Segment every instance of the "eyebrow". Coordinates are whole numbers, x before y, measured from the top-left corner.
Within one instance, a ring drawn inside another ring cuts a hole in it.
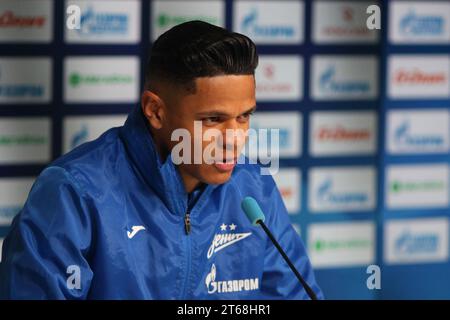
[[[221,110],[212,110],[210,111],[197,113],[196,115],[199,116],[212,117],[212,116],[216,117],[218,116],[227,117],[231,116],[228,113],[224,112]],[[256,106],[257,105],[253,106],[247,110],[241,113],[239,116],[245,114],[254,112],[256,110]]]

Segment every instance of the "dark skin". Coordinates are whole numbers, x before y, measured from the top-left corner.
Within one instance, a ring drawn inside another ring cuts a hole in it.
[[[186,128],[194,138],[194,121],[201,121],[203,132],[208,129],[213,128],[220,130],[225,138],[225,130],[230,129],[234,130],[241,129],[245,131],[249,128],[250,115],[256,109],[255,88],[255,80],[253,75],[222,75],[221,76],[195,78],[195,92],[188,91],[185,87],[160,83],[152,86],[152,90],[145,90],[142,95],[141,100],[142,109],[150,125],[152,135],[163,162],[174,146],[179,141],[171,141],[171,133],[178,128]],[[203,160],[201,164],[181,164],[177,166],[183,181],[186,192],[191,193],[200,183],[213,184],[223,184],[231,178],[232,170],[226,171],[220,170],[213,164],[206,164]],[[225,141],[223,153],[225,156],[227,147],[233,146],[234,156],[238,155],[246,139],[234,138],[233,141]],[[211,141],[201,141],[203,151]],[[194,142],[192,138],[191,145],[193,149]]]

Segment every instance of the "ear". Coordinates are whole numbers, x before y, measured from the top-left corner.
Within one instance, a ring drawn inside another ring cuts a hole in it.
[[[164,118],[164,106],[165,106],[164,102],[157,94],[153,92],[148,90],[144,90],[141,97],[141,106],[144,114],[151,126],[155,129],[159,129],[162,127]]]

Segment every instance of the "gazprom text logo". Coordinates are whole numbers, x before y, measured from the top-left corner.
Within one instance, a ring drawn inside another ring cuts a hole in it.
[[[401,233],[395,241],[395,254],[408,254],[433,253],[437,252],[439,243],[439,238],[437,234],[431,232],[417,233],[415,234],[409,230],[406,229]]]
[[[259,19],[259,10],[255,7],[253,7],[249,14],[244,17],[241,24],[241,28],[246,34],[253,35],[257,37],[285,38],[291,38],[295,36],[295,31],[293,27],[289,25],[284,25],[280,24],[276,25],[272,25],[265,23]]]
[[[360,205],[365,203],[369,200],[369,196],[365,192],[354,191],[340,192],[333,189],[333,181],[331,177],[327,177],[320,185],[316,192],[316,196],[318,201],[324,203],[328,205],[351,205],[356,204]]]
[[[339,93],[362,94],[366,94],[370,91],[371,87],[370,83],[368,81],[358,80],[338,80],[336,76],[336,68],[333,66],[329,66],[320,76],[319,84],[322,91],[327,92]]]
[[[81,17],[81,26],[78,30],[79,34],[84,35],[100,35],[111,34],[122,35],[127,33],[128,31],[129,20],[127,15],[121,13],[101,12],[97,12],[90,6],[86,11],[84,11]]]
[[[415,10],[411,9],[400,21],[400,30],[403,34],[408,35],[424,36],[425,35],[434,36],[443,35],[444,31],[445,22],[444,17],[436,15],[418,15]]]
[[[443,217],[437,217],[435,218],[401,219],[388,221],[385,225],[384,240],[384,256],[386,263],[391,264],[420,263],[448,261],[448,236],[449,226],[448,219]]]
[[[434,147],[438,148],[444,146],[444,139],[442,136],[430,134],[426,135],[427,134],[419,135],[414,135],[411,131],[411,125],[409,121],[405,119],[395,130],[395,138],[394,140],[396,144],[402,146],[406,146],[416,148],[425,148]]]

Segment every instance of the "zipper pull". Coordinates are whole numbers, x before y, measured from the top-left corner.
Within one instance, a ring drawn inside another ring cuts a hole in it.
[[[191,227],[190,214],[188,211],[185,215],[184,221],[185,227],[185,231],[187,235],[189,235],[191,230]]]

